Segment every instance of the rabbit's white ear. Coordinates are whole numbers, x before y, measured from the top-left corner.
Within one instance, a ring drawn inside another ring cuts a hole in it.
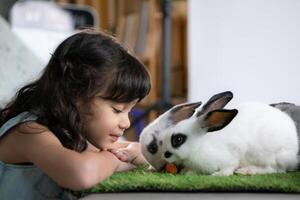
[[[201,125],[202,128],[209,132],[220,130],[228,125],[238,113],[238,110],[234,109],[230,110],[226,110],[225,109],[221,110],[217,110],[211,111],[206,114],[205,114],[199,118]]]
[[[181,121],[185,119],[187,119],[191,117],[194,113],[196,108],[200,106],[203,103],[199,102],[196,102],[192,103],[188,103],[179,105],[175,107],[171,110],[169,119],[171,120],[173,124],[176,124]]]
[[[211,97],[208,101],[203,107],[196,115],[197,117],[204,114],[204,113],[208,113],[210,111],[224,108],[229,101],[233,98],[233,93],[229,91],[227,91],[215,95]]]

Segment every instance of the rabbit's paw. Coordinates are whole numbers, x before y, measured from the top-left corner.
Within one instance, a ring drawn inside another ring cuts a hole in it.
[[[156,172],[157,171],[154,167],[150,165],[146,170],[147,171],[152,172]]]
[[[186,167],[182,168],[184,169],[181,169],[180,173],[183,174],[188,174],[194,172],[192,170]]]
[[[214,172],[212,175],[213,176],[228,176],[233,175],[233,170],[231,169],[222,169],[222,170]]]
[[[242,167],[237,169],[236,171],[235,169],[235,173],[241,175],[251,175],[258,174],[273,173],[277,171],[270,167],[264,167],[264,168],[256,166],[245,166],[247,167]]]
[[[235,174],[244,175],[250,175],[254,174],[253,168],[252,170],[251,167],[241,167],[243,168],[238,168],[235,172]]]
[[[195,175],[197,172],[193,170],[187,168],[183,168],[180,172],[181,174],[190,175]]]

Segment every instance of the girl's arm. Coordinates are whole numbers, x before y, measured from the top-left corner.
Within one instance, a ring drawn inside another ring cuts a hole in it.
[[[133,165],[119,161],[111,152],[105,151],[100,152],[90,151],[85,151],[81,153],[76,152],[63,147],[59,140],[54,135],[54,134],[48,131],[47,132],[28,134],[21,133],[17,134],[18,140],[22,142],[19,148],[19,153],[23,155],[28,161],[33,163],[54,180],[60,186],[74,190],[80,190],[89,188],[106,179],[116,171],[122,171],[132,169]]]

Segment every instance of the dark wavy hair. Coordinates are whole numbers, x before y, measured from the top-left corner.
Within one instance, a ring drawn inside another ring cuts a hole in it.
[[[121,103],[130,102],[136,99],[141,100],[149,93],[151,87],[149,74],[144,65],[111,36],[95,31],[87,30],[75,34],[66,39],[58,46],[40,77],[36,80],[26,85],[19,90],[11,102],[7,104],[5,108],[0,111],[0,127],[9,119],[25,111],[30,111],[38,116],[37,122],[49,128],[66,148],[72,149],[80,152],[86,149],[87,143],[83,122],[81,118],[77,104],[79,100],[87,105],[95,96],[100,94],[103,98]]]

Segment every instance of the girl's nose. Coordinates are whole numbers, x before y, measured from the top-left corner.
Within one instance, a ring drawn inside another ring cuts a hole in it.
[[[128,129],[130,126],[130,120],[128,114],[127,115],[126,113],[122,119],[121,123],[120,124],[120,128],[123,129]]]

